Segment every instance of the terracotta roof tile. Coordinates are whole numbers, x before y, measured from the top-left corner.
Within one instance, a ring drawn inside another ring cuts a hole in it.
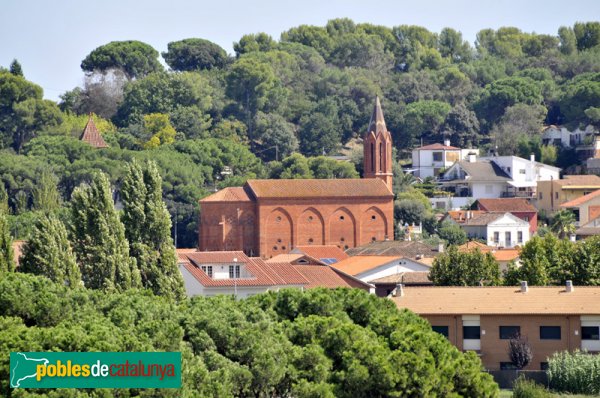
[[[252,201],[252,200],[246,191],[244,187],[226,187],[200,200],[200,202],[248,202]]]
[[[426,145],[415,149],[418,150],[459,150],[461,149],[453,146],[449,146],[439,143],[433,143],[435,144]]]
[[[527,199],[519,198],[498,198],[496,199],[478,199],[477,202],[481,210],[485,210],[491,212],[537,212],[536,208],[530,204]]]
[[[184,255],[187,254],[196,252],[199,250],[196,248],[176,248],[176,252],[178,257],[178,262],[184,262],[188,261],[187,257]]]
[[[364,272],[392,262],[396,260],[400,260],[403,256],[370,256],[361,255],[350,257],[337,263],[330,265],[334,268],[342,271],[350,275],[356,276]]]
[[[313,265],[293,265],[294,269],[300,273],[309,283],[304,287],[309,288],[324,287],[328,288],[347,287],[351,287],[348,283],[337,274],[334,270],[327,266]]]
[[[471,218],[484,213],[484,211],[480,210],[451,210],[447,212],[447,216],[453,220],[458,223],[463,223],[468,219],[466,218]]]
[[[248,180],[247,185],[258,199],[274,198],[278,199],[295,198],[314,198],[363,197],[390,198],[394,196],[389,190],[383,181],[377,178],[371,178],[367,179],[290,179],[268,180]]]
[[[588,186],[595,187],[600,189],[600,177],[596,175],[565,175],[562,179],[553,181],[562,187],[562,189],[568,189],[572,186]]]
[[[327,259],[336,259],[338,262],[345,259],[349,257],[343,250],[336,246],[330,245],[310,245],[306,246],[298,246],[290,253],[295,253],[299,252],[318,260]]]
[[[492,249],[494,248],[483,243],[476,241],[470,241],[462,245],[458,246],[458,251],[461,252],[466,252],[478,249],[482,252],[486,252],[494,250]]]
[[[281,263],[283,262],[288,263],[292,263],[297,260],[302,258],[306,256],[305,255],[300,253],[290,253],[286,254],[280,254],[265,260],[265,262],[270,263]]]
[[[237,262],[244,263],[250,262],[250,259],[241,251],[230,251],[208,252],[201,252],[197,251],[192,253],[181,253],[185,256],[190,260],[195,263],[201,264],[218,263],[233,263],[236,258]]]
[[[361,246],[349,249],[345,252],[350,256],[355,256],[359,255],[363,256],[367,255],[382,256],[394,256],[411,258],[415,258],[418,256],[427,256],[429,257],[436,256],[440,253],[435,249],[421,242],[415,241],[377,241]]]
[[[418,314],[428,315],[437,314],[470,315],[534,314],[587,315],[600,315],[600,287],[589,287],[575,286],[573,292],[567,293],[562,285],[553,287],[529,287],[527,293],[522,293],[519,287],[408,287],[404,289],[404,296],[392,298],[399,308],[406,308]]]
[[[593,192],[575,199],[568,202],[562,204],[561,207],[563,208],[567,208],[578,207],[583,204],[591,200],[600,196],[600,189]]]
[[[96,148],[107,148],[108,146],[97,129],[91,115],[90,115],[87,123],[85,127],[83,132],[80,137],[80,140],[86,142],[92,146]]]
[[[518,259],[520,255],[520,249],[498,249],[494,247],[475,241],[471,241],[459,246],[458,247],[458,252],[469,252],[478,249],[483,253],[491,253],[494,258],[498,261],[504,262]]]
[[[252,261],[259,266],[261,270],[267,274],[277,285],[295,284],[302,285],[307,284],[308,282],[301,273],[298,272],[292,264],[284,262],[280,263],[267,263],[263,260],[259,258],[252,258]]]
[[[473,216],[473,217],[464,221],[463,225],[470,226],[484,226],[490,224],[503,216],[507,213],[499,212],[483,212]]]

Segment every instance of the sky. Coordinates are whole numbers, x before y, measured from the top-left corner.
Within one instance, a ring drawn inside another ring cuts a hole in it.
[[[84,75],[80,68],[81,61],[95,48],[112,41],[139,40],[149,44],[160,52],[166,51],[168,42],[194,37],[204,38],[219,44],[229,53],[233,54],[233,43],[248,33],[265,32],[278,39],[282,31],[303,24],[324,26],[329,19],[347,17],[358,23],[365,22],[391,27],[406,24],[423,26],[436,33],[445,27],[451,27],[462,32],[465,39],[473,43],[477,32],[482,29],[515,26],[524,31],[555,35],[561,25],[571,26],[578,21],[600,20],[600,0],[448,0],[360,0],[298,0],[294,1],[258,0],[137,0],[0,0],[0,66],[8,67],[15,57],[21,63],[26,78],[42,86],[45,98],[59,100],[59,95],[82,84]]]

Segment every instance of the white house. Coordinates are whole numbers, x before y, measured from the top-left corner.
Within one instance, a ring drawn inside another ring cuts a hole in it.
[[[403,256],[356,255],[348,258],[337,263],[331,265],[332,267],[367,283],[385,277],[409,272],[429,272],[434,258],[423,258],[415,259]]]
[[[469,238],[475,238],[484,240],[488,246],[510,248],[517,246],[523,246],[530,238],[530,226],[528,222],[509,213],[495,212],[477,212],[463,222],[458,224],[467,234]]]
[[[591,136],[595,134],[596,130],[593,126],[589,125],[583,130],[579,128],[573,131],[569,131],[566,127],[551,125],[544,128],[542,132],[542,141],[544,145],[562,146],[568,148],[578,146],[583,144],[587,136]]]
[[[477,159],[475,155],[469,155],[467,160],[457,162],[450,167],[438,181],[442,190],[449,192],[448,196],[434,198],[430,200],[434,207],[446,209],[458,208],[469,205],[477,199],[484,198],[518,197],[527,198],[536,198],[537,181],[555,180],[559,179],[559,168],[536,162],[533,154],[529,160],[514,156],[502,156],[484,157]]]
[[[479,155],[479,149],[461,149],[456,147],[450,146],[450,140],[445,140],[443,144],[437,143],[413,149],[412,154],[412,167],[414,170],[414,176],[423,179],[430,177],[436,177],[444,170],[451,166],[457,161],[466,159],[469,154]]]

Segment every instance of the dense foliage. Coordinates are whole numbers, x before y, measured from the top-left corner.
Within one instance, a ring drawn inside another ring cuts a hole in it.
[[[124,161],[155,159],[164,182],[163,193],[177,232],[179,246],[195,246],[198,215],[197,200],[219,187],[237,185],[253,177],[294,178],[348,178],[360,173],[360,158],[354,151],[368,125],[375,95],[381,96],[388,129],[392,131],[397,157],[406,160],[413,146],[449,138],[454,146],[498,147],[499,154],[536,154],[536,158],[568,168],[578,162],[574,151],[543,145],[539,134],[544,124],[560,124],[572,128],[600,124],[600,48],[597,38],[600,22],[587,22],[559,28],[556,35],[531,34],[512,27],[480,30],[474,45],[464,40],[460,32],[448,27],[437,33],[418,26],[380,26],[338,18],[322,26],[297,26],[282,33],[278,41],[264,33],[244,35],[234,46],[235,57],[205,38],[187,38],[169,43],[162,55],[171,70],[165,70],[158,61],[159,52],[146,43],[132,40],[107,43],[91,51],[80,64],[86,75],[84,85],[62,94],[60,105],[44,99],[41,88],[25,78],[21,65],[15,59],[8,69],[0,68],[0,178],[9,194],[12,233],[26,238],[37,216],[32,194],[45,169],[57,175],[60,199],[66,202],[79,182],[90,182],[93,169],[102,169],[116,188],[124,172]],[[429,235],[437,232],[431,208],[421,207],[413,193],[396,201],[396,222],[422,224]],[[66,137],[79,135],[89,112],[101,116],[94,119],[111,148],[98,151]],[[298,156],[342,155],[351,156],[352,163],[337,171],[330,165],[306,167]],[[435,193],[431,185],[421,187],[426,196]],[[291,156],[290,166],[279,164]]]
[[[598,369],[600,366],[600,358],[596,355],[585,352],[576,351],[572,353],[568,352],[558,352],[552,355],[548,361],[548,375],[550,386],[554,391],[576,394],[583,394],[596,395],[600,394],[600,381],[597,375]]]
[[[267,293],[240,301],[224,296],[209,298],[198,297],[177,304],[169,299],[133,290],[109,294],[83,289],[69,289],[42,277],[18,273],[0,274],[0,347],[2,352],[59,350],[68,351],[182,351],[182,390],[118,391],[122,396],[137,395],[198,397],[229,396],[363,397],[442,396],[495,397],[499,390],[489,374],[482,372],[480,360],[472,353],[461,353],[443,337],[433,332],[426,321],[407,311],[399,311],[391,301],[379,298],[360,290],[283,290],[278,293]],[[8,355],[0,358],[0,394],[7,396],[56,396],[57,391],[11,391],[8,387]],[[78,397],[113,395],[112,391],[78,390]]]

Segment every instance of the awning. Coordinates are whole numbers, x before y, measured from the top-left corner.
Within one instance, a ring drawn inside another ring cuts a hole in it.
[[[508,184],[512,186],[517,188],[532,187],[537,187],[537,182],[533,181],[508,181]]]

